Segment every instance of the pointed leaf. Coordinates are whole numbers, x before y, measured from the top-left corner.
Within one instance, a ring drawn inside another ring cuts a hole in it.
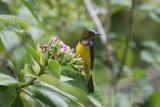
[[[15,88],[14,89],[10,87],[10,88],[7,89],[7,90],[0,92],[0,107],[10,107],[12,103],[13,103],[16,98],[16,93],[17,95]]]
[[[25,64],[25,66],[23,70],[23,71],[25,74],[25,76],[34,77],[32,78],[37,78],[39,77],[35,75],[37,75],[34,71],[31,65],[27,64]]]
[[[95,83],[94,86],[95,89],[94,93],[90,94],[88,97],[93,104],[98,107],[102,107],[103,103],[103,100],[102,95],[99,89],[96,85]]]
[[[44,87],[51,90],[51,91],[55,92],[60,95],[61,95],[66,98],[68,99],[75,104],[77,104],[77,107],[79,105],[80,106],[84,104],[81,104],[79,99],[72,95],[61,90],[57,88],[52,85],[50,85],[44,82],[39,82],[39,83],[35,85],[39,86]]]
[[[63,98],[63,97],[58,95],[54,92],[45,88],[39,87],[34,87],[36,86],[32,87],[32,90],[35,95],[35,97],[44,103],[52,107],[68,107],[68,105],[64,99]]]
[[[20,92],[20,95],[19,95],[23,103],[24,107],[46,107],[45,104],[40,101],[34,97],[32,93],[26,89],[22,89],[24,90]]]
[[[4,51],[4,49],[5,49],[2,41],[0,37],[0,52]]]
[[[55,77],[60,78],[61,74],[61,67],[59,63],[58,62],[58,61],[51,59],[48,61],[48,70],[51,71],[51,72]]]
[[[9,9],[8,5],[4,2],[1,1],[3,0],[0,0],[0,14],[8,14],[9,13]]]
[[[40,82],[36,85],[43,87],[44,87],[53,91],[71,100],[74,100],[77,101],[75,100],[79,101],[78,100],[76,97],[69,94],[63,91],[62,91],[59,89],[55,87],[44,82]]]
[[[14,86],[19,84],[19,82],[10,76],[7,75],[3,73],[0,73],[0,85],[5,86]]]
[[[25,21],[20,19],[15,16],[11,15],[0,15],[0,23],[2,23],[6,25],[14,25],[18,27],[26,28],[30,25]]]
[[[65,83],[61,82],[54,78],[52,78],[54,77],[48,74],[43,74],[40,78],[41,80],[55,87],[56,87],[61,90],[76,97],[80,100],[80,102],[84,103],[83,104],[89,101],[89,100],[86,94],[84,94],[86,93],[76,87],[73,86],[67,83]]]
[[[73,79],[69,77],[61,75],[61,77],[60,81],[64,82],[68,81],[72,81]]]

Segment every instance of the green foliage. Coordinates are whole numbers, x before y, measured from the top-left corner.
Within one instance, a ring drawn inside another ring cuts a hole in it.
[[[88,96],[87,85],[83,85],[86,81],[84,76],[79,72],[82,68],[82,59],[75,55],[72,49],[57,38],[51,38],[47,46],[43,46],[37,45],[37,49],[34,41],[31,35],[26,32],[25,25],[20,23],[19,19],[14,16],[2,15],[0,18],[2,23],[7,26],[2,27],[5,29],[9,26],[15,26],[14,30],[3,30],[1,32],[1,36],[2,52],[5,52],[8,56],[5,56],[7,60],[7,65],[10,69],[8,71],[9,75],[4,73],[0,73],[0,81],[1,93],[3,94],[10,88],[17,91],[13,92],[14,96],[15,95],[13,100],[8,99],[8,105],[2,103],[0,104],[6,107],[16,107],[16,106],[20,107],[31,106],[35,104],[39,104],[43,107],[45,105],[54,107],[68,107],[69,105],[73,105],[82,107],[88,103],[96,106],[97,105],[90,100]],[[76,81],[80,85],[81,83],[84,87],[77,87],[70,83],[63,83],[63,81],[60,81],[63,76],[61,66],[65,66],[65,67],[70,69],[66,74],[66,79],[68,73],[70,78],[74,72],[79,78],[83,78],[82,82],[78,78],[74,78],[70,81]],[[48,75],[44,78],[42,76],[46,74],[51,74],[53,75]],[[8,94],[7,98],[12,97],[12,95]],[[26,99],[26,94],[30,98]],[[49,81],[51,81],[55,84],[51,84]],[[58,86],[54,85],[59,84]],[[85,87],[85,90],[82,88]],[[3,50],[4,45],[4,51]],[[32,101],[35,100],[35,102]]]
[[[46,104],[50,106],[54,107],[58,106],[56,107],[68,107],[67,103],[66,103],[62,97],[63,96],[59,96],[55,93],[47,89],[43,89],[42,87],[34,87],[33,90],[34,95],[35,93],[35,97]]]
[[[18,94],[15,100],[12,104],[11,107],[24,107],[23,104],[23,103],[19,95]]]
[[[6,75],[7,74],[0,73],[0,81],[1,79],[0,84],[2,86],[15,86],[19,84],[19,82],[10,76]]]
[[[0,15],[0,20],[1,26],[0,27],[3,27],[7,25],[13,25],[20,28],[27,28],[28,27],[28,23],[26,23],[26,21],[20,19],[15,16],[9,15]]]
[[[48,61],[48,71],[49,69],[51,73],[58,78],[60,78],[61,72],[61,68],[59,63],[58,62],[58,61],[51,59]]]
[[[0,0],[0,14],[4,14],[9,13],[9,8],[7,4],[3,2],[1,1],[3,0]]]
[[[131,6],[131,0],[91,0],[93,6],[106,31],[109,23],[105,20],[108,20],[108,6],[107,2],[111,1],[111,10],[112,14],[111,29],[108,39],[111,45],[114,57],[114,66],[113,71],[110,71],[105,59],[106,53],[107,53],[103,44],[98,37],[94,39],[95,49],[95,60],[93,77],[95,88],[95,93],[88,93],[86,78],[81,72],[83,70],[82,59],[74,54],[74,48],[81,35],[84,28],[95,28],[95,25],[84,4],[83,0],[4,0],[0,0],[0,106],[3,107],[70,107],[114,107],[117,98],[119,107],[131,107],[135,105],[145,107],[159,107],[159,83],[160,47],[159,27],[160,19],[160,0],[136,0],[133,21],[133,36],[132,41],[129,46],[123,71],[123,77],[117,80],[116,86],[114,83],[115,78],[113,74],[119,72],[119,67],[123,62],[125,46],[125,40],[128,34],[128,20],[129,10]]]
[[[2,107],[11,107],[11,106],[14,102],[16,99],[16,92],[15,88],[9,87],[9,88],[4,90],[0,92],[0,103]]]

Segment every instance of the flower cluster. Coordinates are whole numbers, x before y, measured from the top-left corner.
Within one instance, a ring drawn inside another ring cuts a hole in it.
[[[51,38],[48,43],[47,45],[39,46],[39,47],[43,53],[47,54],[48,59],[53,59],[58,61],[61,65],[65,65],[71,67],[75,70],[77,71],[81,71],[83,68],[82,64],[83,62],[81,58],[75,54],[75,50],[73,49],[72,49],[64,43],[62,41],[61,42],[59,38],[55,36],[56,37]]]

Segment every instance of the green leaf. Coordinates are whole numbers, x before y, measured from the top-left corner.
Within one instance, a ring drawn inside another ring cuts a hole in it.
[[[6,75],[7,74],[0,73],[0,85],[5,86],[15,86],[19,84],[19,82],[15,79],[10,76]]]
[[[24,90],[20,92],[20,97],[23,103],[24,107],[47,107],[43,104],[45,103],[43,103],[34,97],[31,92],[27,91],[23,89]],[[25,92],[24,93],[24,91],[25,91]]]
[[[5,90],[9,87],[4,86],[0,86],[0,92]]]
[[[43,80],[49,84],[50,84],[59,88],[62,90],[63,90],[68,93],[78,98],[83,104],[88,103],[89,103],[93,106],[94,106],[92,100],[89,101],[88,96],[87,97],[88,91],[87,86],[85,78],[80,76],[80,74],[75,73],[77,72],[73,72],[65,71],[69,74],[67,75],[70,76],[75,79],[68,82],[68,83],[72,84],[71,85],[64,83],[60,82],[56,80],[50,76],[45,74],[46,75],[42,75],[41,79],[43,77],[44,79]],[[101,93],[100,92],[100,91],[96,85],[95,86],[95,93],[92,94],[92,96],[100,105],[103,102]],[[75,75],[76,74],[78,75]]]
[[[0,106],[3,107],[11,107],[11,105],[14,101],[16,99],[16,95],[17,93],[15,87],[14,89],[10,87],[6,90],[1,92],[0,93]]]
[[[122,1],[116,0],[111,0],[111,4],[114,5],[118,5],[128,7],[132,6],[131,5],[131,4],[129,0],[120,0]]]
[[[0,23],[9,24],[11,25],[16,23],[13,22],[16,20],[16,17],[11,15],[0,15]]]
[[[4,30],[4,31],[0,33],[0,37],[2,41],[5,48],[5,52],[7,52],[4,54],[8,54],[8,57],[12,59],[11,60],[15,68],[16,73],[19,74],[20,70],[20,66],[21,66],[24,64],[20,61],[24,60],[25,56],[24,48],[19,44],[21,44],[19,39],[17,38],[15,33],[7,30]]]
[[[39,64],[38,65],[37,61],[34,60],[32,66],[33,70],[36,74],[37,76],[39,73],[41,68]]]
[[[74,101],[78,101],[78,99],[76,97],[69,94],[63,91],[62,91],[59,89],[55,87],[44,82],[40,82],[37,84],[35,84],[41,87],[44,87],[53,91],[56,92],[56,93],[61,95],[69,99]]]
[[[22,91],[20,96],[22,101],[24,105],[24,107],[33,107],[34,103],[34,100],[29,96],[23,93],[22,95]],[[40,106],[39,106],[37,107],[42,107]]]
[[[21,0],[24,5],[25,5],[35,18],[39,23],[41,21],[38,15],[34,10],[32,4],[28,2],[25,0]]]
[[[48,88],[44,88],[35,86],[33,87],[32,88],[33,94],[35,94],[35,97],[41,101],[49,106],[54,107],[68,107],[68,105],[64,99],[63,98],[63,97],[52,91],[47,89]]]
[[[31,35],[30,36],[27,32],[23,31],[17,30],[14,32],[18,35],[16,35],[20,42],[22,43],[25,50],[25,55],[24,60],[25,58],[26,63],[28,63],[32,64],[33,62],[33,57],[37,62],[38,60],[38,53],[37,53],[35,44],[33,39]]]
[[[5,49],[2,41],[0,37],[0,52],[4,51],[4,49]]]
[[[18,37],[19,39],[20,37],[20,40],[27,44],[29,44],[31,47],[36,48],[34,41],[32,37],[29,33],[29,32],[22,30],[17,30],[15,31]]]
[[[150,16],[155,22],[160,23],[160,17],[158,16],[159,15],[154,12],[150,12],[149,14]]]
[[[20,40],[17,38],[15,33],[7,30],[3,30],[5,31],[0,32],[0,37],[2,42],[4,46],[6,51],[10,51],[14,48],[15,50],[16,46],[17,48],[20,43]]]
[[[8,14],[9,12],[9,8],[7,4],[3,2],[1,1],[3,0],[0,0],[0,14]]]
[[[52,78],[54,77],[48,74],[44,74],[40,77],[40,81],[41,80],[55,87],[56,87],[61,90],[78,98],[80,101],[81,102],[84,104],[88,102],[89,102],[89,100],[86,93],[84,92],[80,89],[78,89],[78,88],[71,85],[70,84],[61,82],[54,78]]]
[[[5,25],[14,25],[18,27],[24,28],[28,28],[29,24],[25,21],[20,19],[15,16],[11,15],[0,15],[0,23],[3,23]]]
[[[69,77],[61,75],[60,81],[64,82],[68,81],[72,81],[73,79]]]
[[[102,107],[101,103],[98,101],[96,101],[98,100],[93,97],[89,95],[90,96],[88,96],[91,102],[97,107]]]
[[[19,95],[18,94],[15,100],[12,104],[11,107],[24,107],[23,103]]]
[[[85,76],[80,73],[76,72],[73,71],[67,68],[64,68],[63,71],[63,75],[64,75],[73,79],[72,81],[66,81],[73,86],[78,88],[82,90],[83,90],[83,93],[84,91],[87,95],[88,93],[88,91],[87,84]]]
[[[34,71],[31,65],[27,64],[25,64],[25,68],[24,66],[23,72],[25,72],[25,76],[36,78],[39,78],[35,75],[37,75]]]
[[[126,9],[125,8],[125,7],[120,5],[112,5],[112,14],[116,14]]]
[[[155,92],[148,97],[150,98],[147,99],[143,105],[143,107],[159,107],[160,103],[160,91],[156,91],[158,92]]]
[[[155,60],[152,54],[150,53],[152,52],[146,51],[142,51],[141,54],[141,59],[149,63],[154,64],[155,62]]]
[[[152,50],[156,52],[160,52],[160,46],[154,41],[146,41],[142,43],[144,47],[145,46],[147,49]]]
[[[29,60],[29,62],[32,62],[32,57],[36,60],[38,61],[38,54],[37,53],[35,44],[33,39],[31,35],[28,33],[24,31],[17,30],[14,32],[18,35],[16,35],[23,44],[24,42],[24,47],[26,51],[27,56],[26,56]]]
[[[135,68],[133,71],[133,77],[136,78],[140,78],[145,76],[145,72],[144,69],[140,68]]]
[[[52,75],[58,78],[60,78],[61,74],[61,67],[59,63],[58,62],[58,61],[51,59],[49,59],[48,64],[48,70],[52,72],[50,73],[54,74]]]
[[[98,88],[96,84],[94,84],[95,91],[93,92],[95,93],[92,93],[88,96],[90,100],[94,105],[98,107],[102,107],[103,105],[103,100],[102,95],[99,88]]]
[[[36,50],[28,44],[27,43],[25,48],[28,54],[33,57],[37,62],[38,60],[38,55]]]

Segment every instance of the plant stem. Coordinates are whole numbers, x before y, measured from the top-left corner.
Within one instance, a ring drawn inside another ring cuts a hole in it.
[[[115,107],[119,107],[120,105],[120,101],[119,103],[120,97],[118,95],[118,89],[117,91],[116,87],[118,83],[119,77],[120,79],[121,74],[123,71],[124,65],[126,64],[126,60],[128,56],[128,50],[130,46],[130,42],[132,41],[133,33],[133,19],[135,4],[136,0],[132,0],[131,6],[129,14],[129,18],[128,25],[129,23],[128,35],[126,39],[125,46],[124,54],[123,55],[125,56],[123,56],[121,65],[120,65],[118,73],[116,74],[115,81],[114,89],[115,95]]]
[[[109,39],[110,38],[106,39],[106,45],[105,43],[106,47],[106,57],[107,59],[106,64],[110,69],[112,73],[112,76],[113,82],[114,84],[115,75],[114,77],[115,73],[115,70],[116,72],[114,61],[115,63],[113,54],[112,49],[112,48],[109,44]],[[112,13],[111,4],[111,0],[106,0],[107,4],[107,14],[105,18],[105,20],[106,24],[104,24],[104,28],[106,29],[105,33],[106,31],[106,35],[108,35],[108,37],[111,31],[111,25],[112,25],[111,21]]]
[[[128,35],[126,39],[125,45],[125,49],[123,55],[124,55],[122,59],[122,62],[120,66],[119,71],[117,74],[117,78],[119,78],[120,77],[123,70],[124,66],[126,62],[126,60],[128,56],[128,50],[130,46],[130,42],[132,41],[133,33],[133,19],[134,11],[136,0],[132,0],[131,8],[129,14],[129,23],[128,21],[129,24]]]

